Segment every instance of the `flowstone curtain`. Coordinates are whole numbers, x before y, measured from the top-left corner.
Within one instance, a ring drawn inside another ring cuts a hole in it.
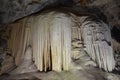
[[[115,66],[115,62],[113,54],[112,42],[110,41],[112,40],[111,35],[110,29],[107,24],[106,24],[100,20],[96,18],[86,17],[82,23],[81,27],[83,40],[84,42],[84,46],[87,48],[85,48],[87,52],[92,59],[98,63],[99,67],[105,69],[107,71],[111,71],[113,70]]]
[[[31,16],[11,25],[14,27],[12,27],[11,38],[9,42],[9,46],[12,52],[12,54],[15,58],[15,62],[18,67],[24,55],[25,50],[28,45],[31,45],[32,47],[32,54],[33,60],[38,70],[43,71],[54,70],[56,71],[69,70],[71,65],[71,58],[72,56],[76,56],[76,53],[72,53],[71,55],[71,44],[73,40],[77,40],[78,39],[81,45],[80,44],[80,48],[87,52],[90,57],[97,63],[99,67],[104,69],[107,71],[111,71],[114,69],[115,65],[115,61],[113,56],[113,52],[111,40],[111,35],[110,30],[107,24],[96,18],[95,19],[91,18],[89,18],[89,16],[82,17],[80,16],[75,16],[77,15],[71,13],[69,14],[61,12],[55,11],[44,12],[38,15]]]

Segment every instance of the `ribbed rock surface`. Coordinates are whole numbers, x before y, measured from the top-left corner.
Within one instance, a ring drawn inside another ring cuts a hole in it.
[[[112,71],[112,68],[113,70],[115,66],[115,62],[113,54],[114,53],[113,51],[112,44],[112,40],[111,36],[110,27],[102,21],[96,18],[87,17],[86,19],[85,17],[83,22],[80,23],[82,23],[81,27],[82,35],[84,43],[85,48],[90,57],[98,63],[100,68],[104,68],[107,71]]]
[[[75,60],[80,58],[81,56],[84,57],[84,55],[88,54],[92,59],[94,61],[99,65],[99,67],[104,69],[107,71],[111,71],[114,69],[115,65],[115,61],[114,61],[112,45],[111,41],[112,39],[110,33],[110,28],[103,22],[95,17],[92,18],[87,16],[84,17],[78,16],[70,12],[66,13],[61,11],[62,12],[57,11],[46,11],[38,15],[32,16],[21,20],[13,24],[11,24],[12,28],[11,33],[11,37],[9,41],[9,47],[12,51],[12,55],[15,59],[15,63],[18,67],[19,66],[25,54],[25,50],[29,44],[30,46],[31,44],[33,51],[33,56],[32,58],[36,65],[38,70],[43,71],[51,70],[60,71],[65,70],[69,70],[72,65],[71,62],[71,57]],[[71,42],[72,44],[72,51],[71,48]],[[86,63],[89,64],[92,62],[88,63],[90,62]],[[90,61],[90,60],[91,59],[87,60]]]

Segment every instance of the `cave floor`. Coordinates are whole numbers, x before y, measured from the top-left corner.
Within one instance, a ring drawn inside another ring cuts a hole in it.
[[[28,73],[16,74],[9,74],[7,73],[0,76],[0,80],[120,80],[120,76],[112,73],[102,72],[104,71],[95,68],[94,69],[78,70],[72,70],[68,71],[56,72],[52,71],[46,72],[32,72]]]

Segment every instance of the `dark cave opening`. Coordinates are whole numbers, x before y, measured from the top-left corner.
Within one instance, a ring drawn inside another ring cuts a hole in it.
[[[114,39],[118,42],[120,43],[120,28],[117,24],[117,26],[114,26],[111,31],[111,34]]]

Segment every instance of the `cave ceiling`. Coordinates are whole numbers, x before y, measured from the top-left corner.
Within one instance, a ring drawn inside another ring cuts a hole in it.
[[[39,12],[45,9],[52,8],[64,7],[69,8],[69,10],[73,11],[74,12],[86,14],[87,12],[87,14],[96,15],[104,21],[108,22],[110,26],[117,26],[115,25],[119,26],[120,24],[120,20],[119,22],[120,16],[120,1],[118,0],[0,0],[0,24],[7,24],[15,21],[19,19],[32,14],[35,13]]]

